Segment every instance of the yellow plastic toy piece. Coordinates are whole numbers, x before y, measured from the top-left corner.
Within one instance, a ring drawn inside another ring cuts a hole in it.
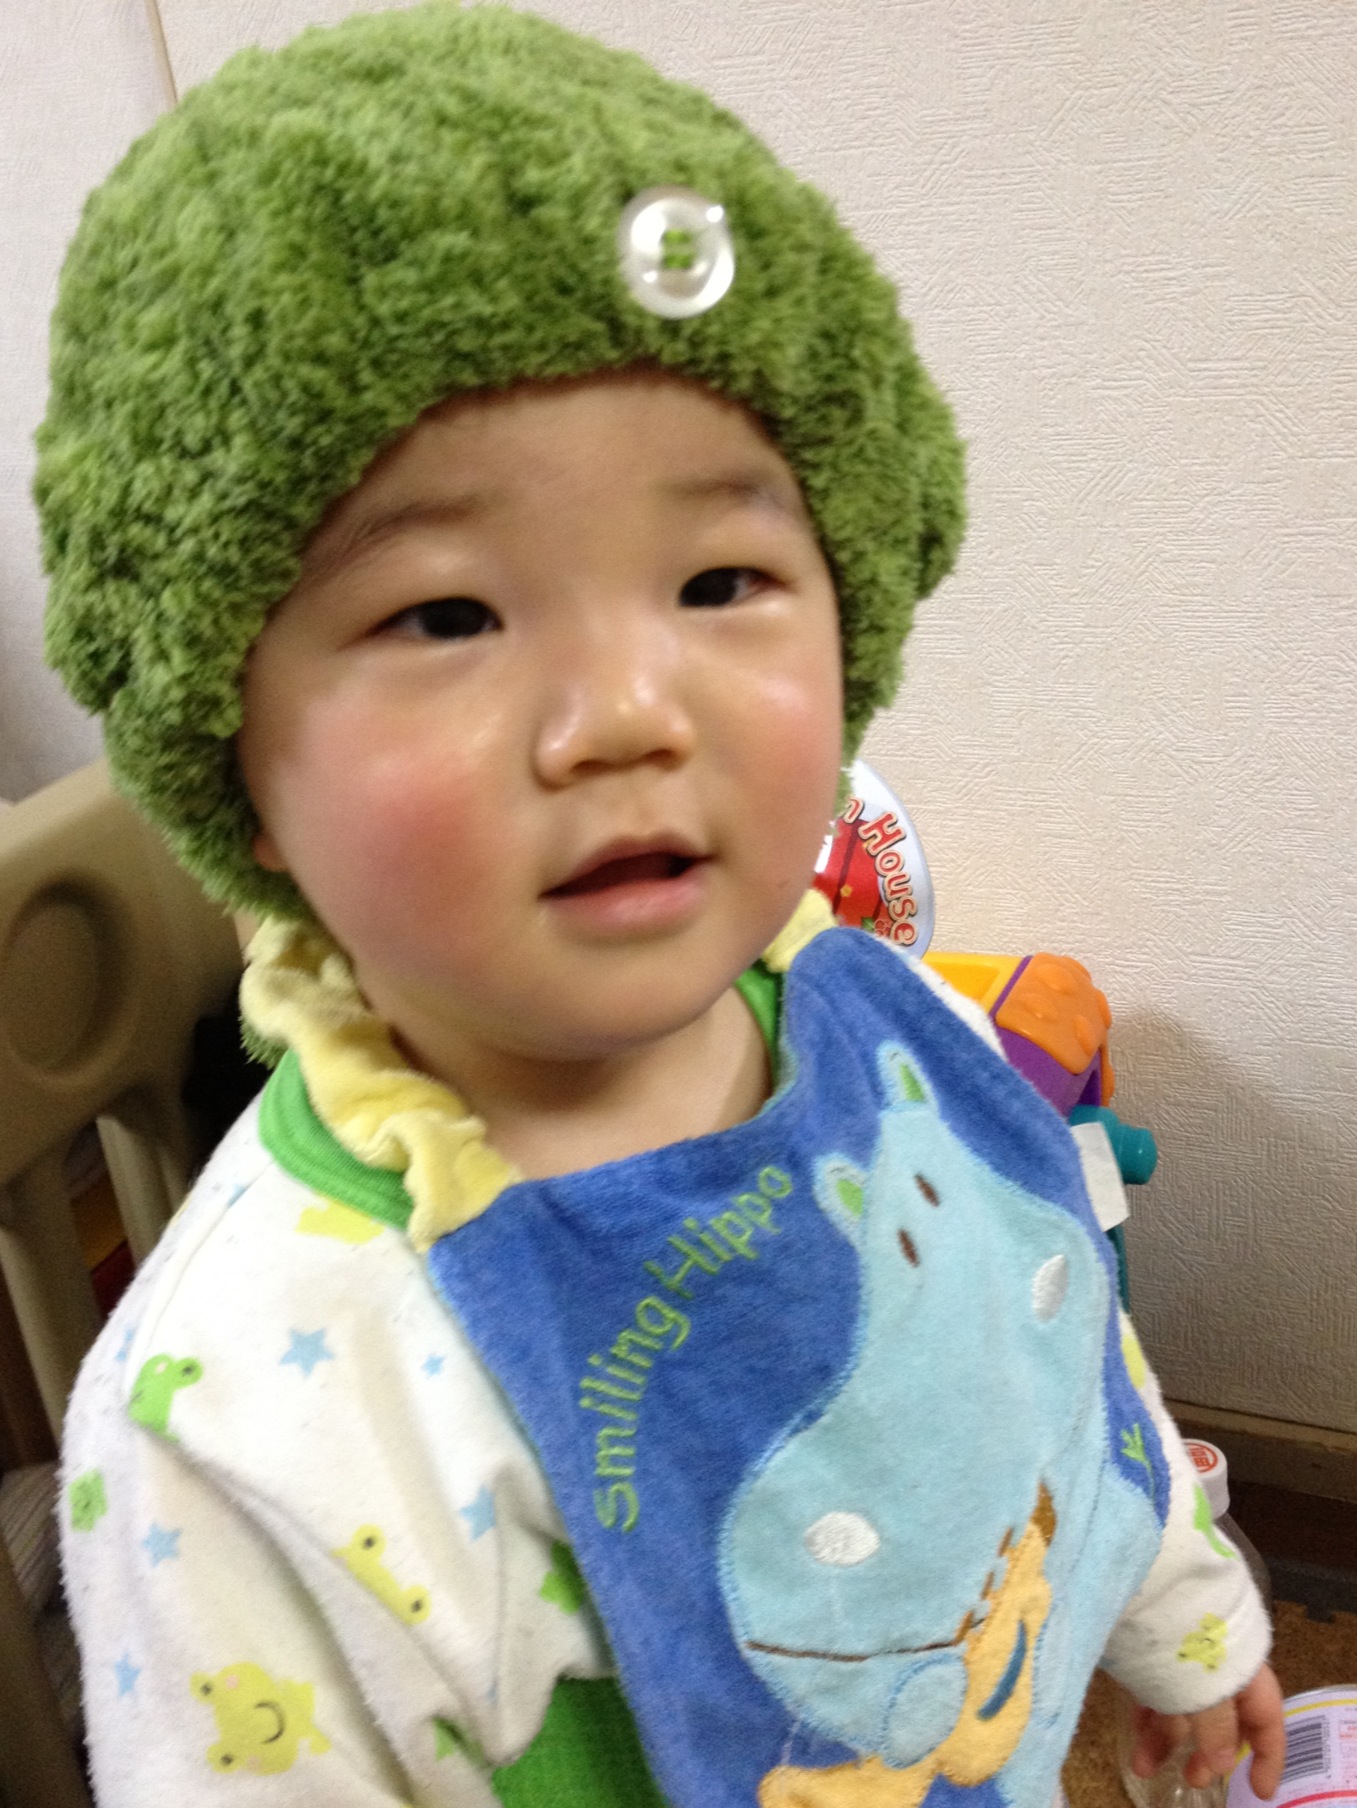
[[[923,958],[923,962],[961,993],[975,1001],[986,1013],[990,1012],[1020,964],[1020,957],[982,954],[930,951]]]

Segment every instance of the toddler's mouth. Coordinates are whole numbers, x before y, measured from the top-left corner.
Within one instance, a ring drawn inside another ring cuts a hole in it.
[[[545,893],[548,898],[566,898],[586,895],[625,886],[676,880],[698,863],[698,857],[679,851],[661,848],[642,852],[605,857]]]

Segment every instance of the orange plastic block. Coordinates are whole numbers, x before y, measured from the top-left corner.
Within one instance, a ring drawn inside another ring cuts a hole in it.
[[[930,951],[923,958],[924,963],[960,992],[977,1003],[986,1013],[990,1012],[1019,965],[1021,957]]]
[[[994,1020],[999,1028],[1021,1035],[1048,1053],[1073,1075],[1084,1071],[1105,1043],[1113,1016],[1104,994],[1094,986],[1086,967],[1069,957],[1041,953],[1033,956],[1004,1001]],[[1111,1095],[1110,1064],[1105,1063],[1104,1100]]]

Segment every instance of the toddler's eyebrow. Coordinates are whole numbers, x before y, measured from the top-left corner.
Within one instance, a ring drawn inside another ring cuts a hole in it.
[[[335,543],[326,545],[327,535],[321,535],[304,556],[304,574],[309,578],[328,576],[358,558],[367,558],[384,543],[415,525],[455,526],[493,506],[493,493],[473,491],[456,497],[419,498],[357,518],[336,535]],[[770,473],[752,470],[670,480],[661,485],[663,492],[682,501],[706,502],[713,500],[739,506],[771,510],[802,526],[808,518],[799,490]]]
[[[461,496],[417,499],[366,515],[361,514],[340,532],[334,544],[326,545],[324,535],[303,554],[305,576],[312,578],[329,574],[342,568],[356,557],[367,557],[388,540],[414,525],[456,525],[485,510],[493,498],[483,492],[469,492]]]
[[[680,500],[706,501],[714,500],[761,508],[770,508],[799,524],[805,524],[807,513],[799,489],[766,472],[759,470],[671,480],[662,486],[665,492]]]

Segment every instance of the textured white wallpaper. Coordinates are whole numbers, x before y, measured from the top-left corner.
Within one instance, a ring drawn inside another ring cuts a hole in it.
[[[0,796],[18,797],[97,754],[99,735],[40,662],[42,579],[36,525],[29,496],[33,464],[31,438],[45,407],[47,320],[54,300],[58,268],[87,190],[107,172],[135,135],[150,125],[161,105],[149,51],[142,0],[0,0],[0,430]]]
[[[1153,1125],[1163,1150],[1161,1174],[1135,1197],[1130,1237],[1138,1319],[1170,1393],[1187,1399],[1357,1431],[1357,107],[1357,14],[1328,0],[1138,0],[696,0],[543,0],[536,10],[647,54],[669,73],[699,81],[752,122],[794,166],[828,190],[893,274],[929,365],[952,398],[970,447],[972,529],[959,572],[921,612],[900,697],[868,749],[914,810],[938,885],[939,945],[1024,952],[1043,946],[1084,958],[1113,1002],[1123,1115]],[[17,136],[43,164],[42,246],[74,213],[74,188],[99,173],[53,147],[58,94],[73,119],[105,114],[115,77],[128,131],[153,103],[147,70],[98,50],[128,7],[63,3],[88,33],[58,56],[36,34],[28,50],[51,93]],[[85,754],[11,651],[31,649],[40,591],[7,526],[0,547],[0,770],[57,771]],[[350,10],[314,0],[161,0],[180,86],[202,78],[241,42],[280,42],[303,24]],[[26,359],[38,329],[0,299],[4,350]],[[14,523],[12,418],[6,404],[2,516]],[[13,237],[14,153],[1,150],[5,243]],[[51,18],[49,0],[5,0],[36,17]],[[0,79],[7,104],[16,66],[5,44]]]

